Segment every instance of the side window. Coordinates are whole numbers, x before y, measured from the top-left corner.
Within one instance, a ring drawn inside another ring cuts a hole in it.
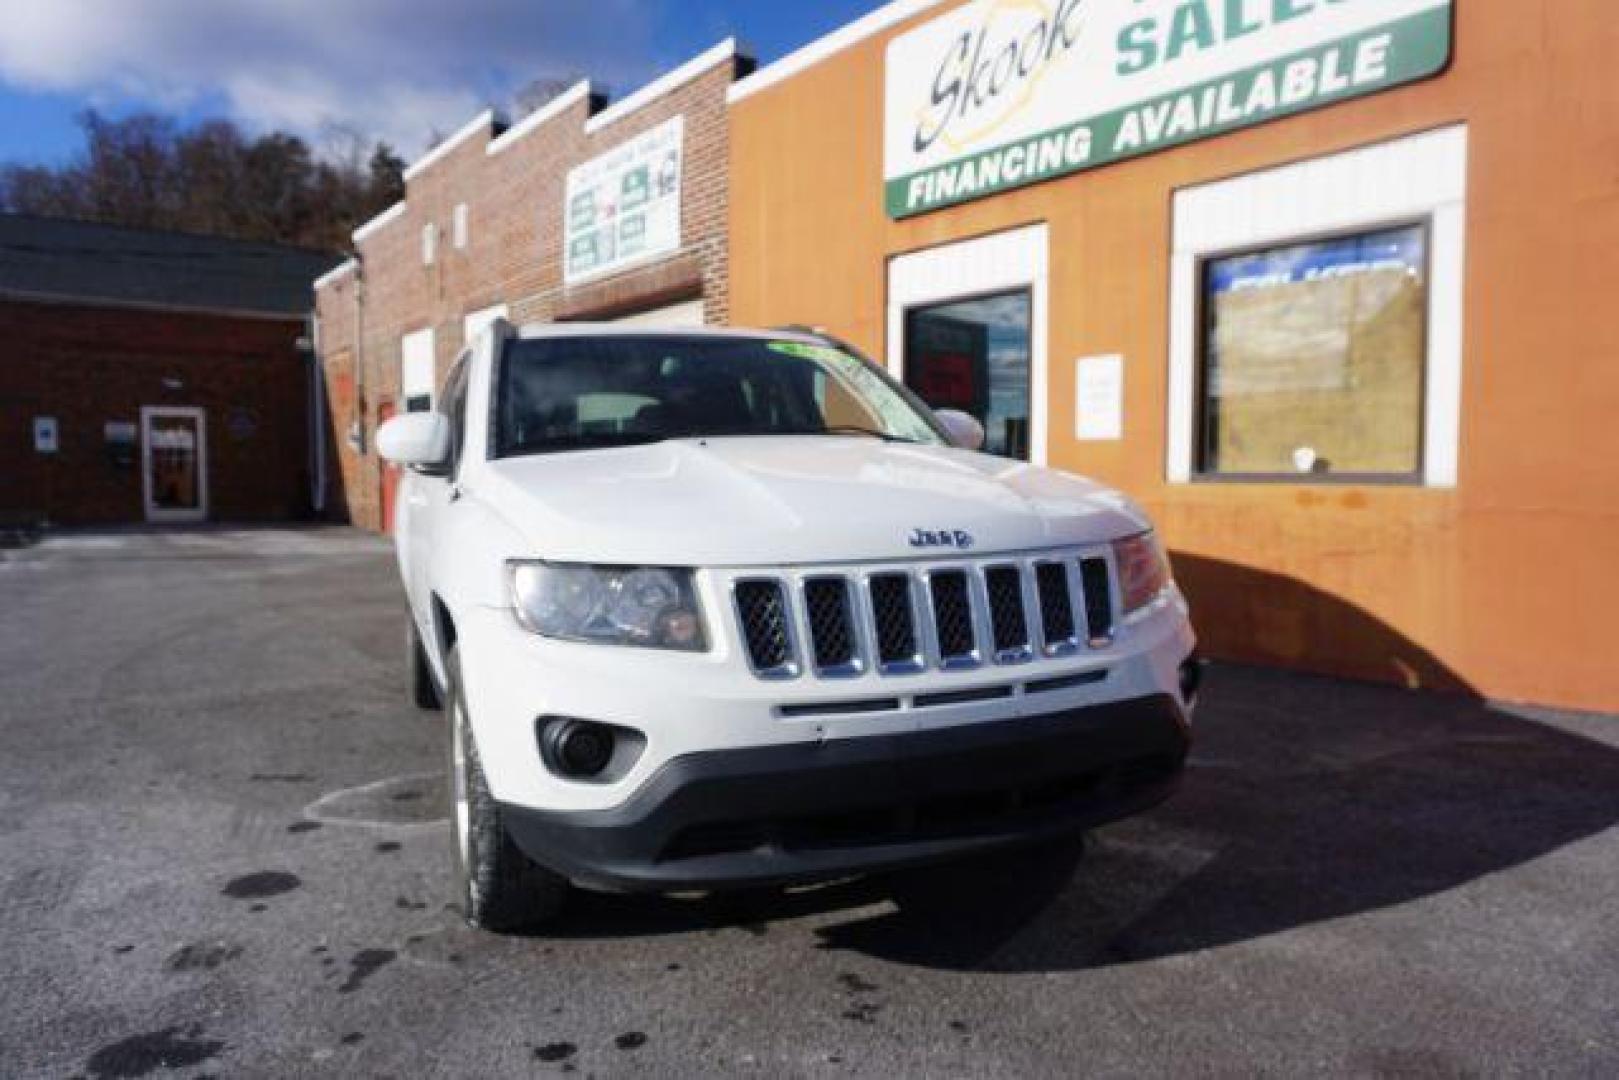
[[[468,385],[469,354],[463,353],[456,362],[446,380],[441,399],[441,411],[451,425],[451,456],[448,474],[453,477],[458,471],[464,451],[466,435],[466,401]]]

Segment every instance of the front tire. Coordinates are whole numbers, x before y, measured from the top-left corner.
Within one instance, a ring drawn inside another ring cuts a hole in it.
[[[407,647],[411,686],[411,696],[414,706],[425,711],[437,711],[443,709],[443,703],[414,617],[407,615],[408,628]]]
[[[471,926],[501,934],[534,927],[557,917],[570,890],[567,880],[533,863],[517,847],[504,827],[500,807],[489,792],[466,709],[456,649],[452,647],[447,657],[449,684],[446,704],[449,714],[449,769],[450,815],[455,854],[456,886],[465,919]]]

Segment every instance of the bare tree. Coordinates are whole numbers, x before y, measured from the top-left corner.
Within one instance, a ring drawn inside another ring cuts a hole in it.
[[[386,143],[369,144],[354,130],[334,128],[321,134],[324,153],[318,160],[304,140],[279,131],[249,138],[232,121],[211,120],[183,130],[167,117],[144,113],[115,121],[89,110],[80,119],[86,147],[77,159],[61,167],[12,165],[0,167],[0,210],[72,218],[139,227],[172,229],[338,250],[347,247],[352,229],[403,196],[403,163]]]
[[[532,80],[514,93],[511,113],[513,120],[519,120],[554,100],[585,77],[574,72],[556,76],[543,76]]]

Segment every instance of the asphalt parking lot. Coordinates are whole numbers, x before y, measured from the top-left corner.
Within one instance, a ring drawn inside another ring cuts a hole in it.
[[[557,1073],[929,1076],[1270,1074],[1615,1076],[1619,1066],[1619,718],[1567,716],[1241,668],[1215,668],[1198,722],[1199,743],[1183,794],[1153,815],[1105,829],[1078,846],[900,880],[847,883],[788,895],[669,899],[590,897],[546,936],[501,939],[468,931],[445,903],[450,843],[442,821],[439,724],[405,704],[401,604],[387,547],[355,531],[218,531],[72,535],[0,557],[0,1076],[495,1076]]]

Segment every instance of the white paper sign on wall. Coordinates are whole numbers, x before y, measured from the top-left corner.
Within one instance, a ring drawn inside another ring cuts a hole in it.
[[[53,417],[39,416],[34,418],[33,425],[34,447],[38,454],[53,455],[59,451],[57,418]]]
[[[1077,363],[1076,378],[1076,437],[1081,441],[1114,441],[1122,438],[1124,373],[1123,357],[1118,354],[1081,358]]]

